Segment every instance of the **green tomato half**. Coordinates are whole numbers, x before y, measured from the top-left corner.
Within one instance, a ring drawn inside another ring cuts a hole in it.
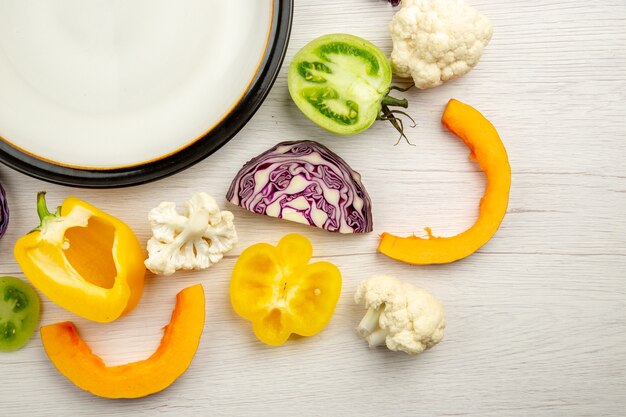
[[[392,78],[392,71],[389,61],[383,52],[375,45],[357,36],[346,34],[331,34],[322,36],[310,42],[296,54],[290,65],[288,75],[288,86],[292,99],[304,114],[315,123],[331,132],[342,135],[349,135],[358,133],[368,129],[380,115],[383,104],[406,106],[406,100],[398,100],[388,97]]]
[[[39,322],[40,314],[40,299],[33,287],[19,278],[5,276],[0,278],[0,351],[12,351],[21,348],[31,337]]]

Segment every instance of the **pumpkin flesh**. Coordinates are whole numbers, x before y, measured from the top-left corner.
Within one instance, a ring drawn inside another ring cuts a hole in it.
[[[111,398],[135,398],[147,396],[165,389],[184,373],[190,364],[197,350],[204,325],[205,313],[205,300],[203,287],[199,284],[184,289],[177,294],[176,303],[170,322],[164,329],[164,334],[157,350],[147,359],[118,366],[107,367],[100,357],[94,354],[90,348],[82,339],[73,323],[69,322],[58,323],[41,327],[40,332],[46,353],[58,370],[78,387],[100,397]]]
[[[461,139],[470,150],[470,158],[476,161],[486,177],[487,183],[485,192],[480,202],[479,216],[476,222],[469,229],[458,235],[451,237],[437,237],[432,235],[430,228],[426,228],[429,238],[421,238],[416,236],[398,237],[388,233],[382,233],[378,251],[394,259],[413,264],[440,264],[452,262],[469,256],[489,241],[498,229],[507,210],[511,180],[511,171],[506,150],[495,128],[482,114],[472,107],[451,98],[441,119],[444,126]]]

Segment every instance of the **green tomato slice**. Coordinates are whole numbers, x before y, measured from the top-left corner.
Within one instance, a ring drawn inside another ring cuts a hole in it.
[[[291,63],[288,74],[288,87],[292,98],[296,104],[307,117],[320,126],[334,133],[344,135],[356,134],[369,128],[379,115],[382,101],[388,92],[391,84],[392,74],[391,67],[385,54],[373,44],[359,37],[347,34],[330,34],[318,38],[310,42],[297,53]]]
[[[30,339],[39,322],[40,312],[40,298],[34,289],[27,283],[17,278],[5,276],[0,278],[0,351],[13,351],[19,349]]]

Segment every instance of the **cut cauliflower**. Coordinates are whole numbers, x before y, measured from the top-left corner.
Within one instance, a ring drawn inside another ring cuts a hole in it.
[[[146,267],[155,274],[164,275],[172,275],[177,269],[194,270],[205,269],[219,261],[223,258],[223,254],[232,249],[238,240],[233,221],[234,216],[230,211],[220,211],[215,200],[209,195],[205,193],[197,193],[184,203],[185,209],[184,214],[178,214],[174,202],[163,202],[149,212],[149,218],[153,234],[147,245],[149,256],[145,263]]]
[[[463,0],[403,0],[401,9],[394,15],[390,24],[390,30],[393,43],[391,62],[395,74],[401,77],[412,77],[417,88],[424,89],[435,87],[446,81],[454,79],[467,73],[477,64],[485,46],[489,43],[493,32],[491,23],[486,17],[480,14]]]
[[[371,348],[385,344],[391,351],[403,351],[409,354],[418,354],[442,341],[446,321],[443,308],[439,301],[427,291],[401,281],[392,276],[376,275],[360,283],[355,294],[355,301],[359,304],[363,304],[369,309],[358,327],[358,331],[368,342]]]

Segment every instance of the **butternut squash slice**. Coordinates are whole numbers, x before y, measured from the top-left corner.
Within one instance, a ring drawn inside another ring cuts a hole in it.
[[[44,348],[49,358],[60,372],[78,387],[97,396],[108,398],[134,398],[143,397],[160,391],[166,388],[185,372],[192,360],[198,347],[204,325],[205,313],[205,300],[203,286],[199,284],[184,289],[177,294],[175,307],[169,324],[165,326],[163,337],[157,350],[148,359],[119,366],[107,367],[100,357],[92,353],[89,347],[82,339],[73,323],[69,322],[58,323],[41,327],[40,332]]]
[[[426,228],[428,239],[414,236],[399,237],[386,233],[382,233],[378,251],[394,259],[413,264],[439,264],[452,262],[467,257],[483,246],[496,233],[507,210],[511,180],[511,171],[506,150],[495,128],[482,114],[472,107],[452,98],[448,103],[442,117],[442,123],[465,143],[470,150],[470,158],[476,161],[486,176],[487,182],[486,190],[480,203],[479,216],[474,225],[461,234],[451,237],[436,237],[432,235],[430,228]]]

